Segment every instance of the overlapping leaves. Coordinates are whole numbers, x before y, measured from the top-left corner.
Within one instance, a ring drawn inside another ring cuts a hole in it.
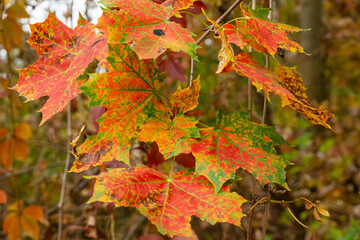
[[[29,41],[30,45],[35,48],[39,55],[39,60],[34,64],[24,69],[19,69],[19,80],[17,85],[13,88],[30,101],[45,96],[49,96],[49,98],[40,111],[43,113],[42,124],[56,113],[60,111],[74,98],[81,92],[79,88],[84,82],[84,78],[75,81],[85,71],[89,64],[93,62],[95,58],[100,61],[104,59],[107,55],[106,38],[104,35],[96,35],[93,29],[93,25],[89,23],[80,16],[77,27],[73,30],[61,23],[51,12],[47,19],[42,23],[31,25],[32,34]]]
[[[148,0],[112,0],[108,1],[101,1],[101,3],[108,7],[104,12],[97,25],[99,29],[106,33],[109,43],[119,43],[117,42],[131,43],[132,47],[141,59],[146,58],[155,58],[164,52],[168,49],[178,52],[183,51],[189,54],[197,60],[196,51],[198,47],[193,39],[189,30],[183,28],[177,23],[170,21],[171,17],[177,14],[180,9],[188,7],[192,1],[168,1],[163,4],[158,4]]]
[[[288,163],[282,156],[277,155],[273,147],[275,145],[281,145],[286,143],[282,137],[276,133],[273,127],[257,124],[250,121],[247,112],[236,112],[232,114],[226,114],[219,108],[217,119],[216,127],[205,128],[200,130],[201,138],[193,142],[191,146],[192,152],[196,158],[196,173],[205,176],[214,184],[216,192],[219,191],[224,182],[230,179],[234,179],[236,169],[242,168],[253,174],[263,185],[269,182],[276,182],[286,187],[285,178],[285,168]]]
[[[235,193],[230,193],[228,187],[223,187],[217,196],[215,195],[212,184],[203,176],[194,176],[192,172],[183,171],[176,173],[169,177],[153,169],[142,166],[132,168],[112,169],[97,176],[93,176],[96,180],[94,193],[89,202],[100,201],[113,203],[117,206],[131,206],[136,208],[154,224],[155,224],[160,232],[171,236],[176,235],[192,236],[190,222],[191,216],[194,215],[213,224],[217,222],[227,222],[239,225],[242,215],[242,211],[240,207],[244,200],[243,198]]]
[[[289,46],[297,46],[296,43],[288,39],[284,30],[283,35],[273,30],[275,32],[258,31],[256,36],[251,33],[254,26],[250,27],[240,27],[235,31],[232,25],[226,24],[221,28],[215,24],[215,28],[220,32],[220,36],[226,35],[226,37],[221,37],[222,43],[222,48],[219,53],[219,59],[220,61],[217,73],[234,70],[239,74],[249,78],[258,91],[263,90],[267,95],[271,92],[273,92],[281,97],[283,106],[288,106],[301,113],[313,124],[319,124],[331,129],[330,125],[327,124],[327,120],[334,115],[321,107],[317,107],[310,103],[306,95],[306,90],[304,86],[303,81],[294,69],[283,67],[279,64],[275,64],[276,68],[275,72],[265,68],[259,63],[255,59],[250,53],[241,53],[234,57],[231,51],[222,50],[231,48],[229,44],[230,41],[236,43],[243,47],[246,43],[258,50],[261,51],[261,46],[265,47],[269,53],[274,54],[276,51],[275,45],[269,43],[276,42],[279,44],[286,44],[280,46],[292,50],[302,51],[302,49]],[[242,8],[245,19],[251,18],[253,21],[262,23],[263,20],[252,17]],[[245,25],[244,20],[237,23]],[[228,63],[232,57],[232,64]],[[280,34],[282,38],[276,38]],[[241,39],[247,39],[243,43]],[[270,33],[274,35],[273,37],[269,36]],[[260,15],[260,13],[255,14]],[[270,22],[271,24],[276,25]]]

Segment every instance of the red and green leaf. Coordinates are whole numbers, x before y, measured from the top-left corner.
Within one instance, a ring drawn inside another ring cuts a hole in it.
[[[174,174],[170,177],[153,169],[142,166],[123,169],[112,169],[97,176],[93,176],[96,180],[94,193],[89,202],[97,201],[115,203],[116,206],[131,206],[136,208],[154,224],[155,224],[160,232],[171,236],[176,235],[181,235],[190,236],[193,234],[190,224],[191,216],[194,215],[213,224],[217,222],[228,222],[239,226],[241,218],[243,215],[240,207],[245,201],[243,198],[235,193],[230,193],[228,187],[223,187],[217,195],[214,192],[212,184],[203,176],[194,176],[194,174],[186,171],[182,171]]]
[[[129,140],[137,135],[143,123],[149,120],[147,111],[158,110],[168,110],[163,104],[165,100],[159,92],[160,82],[164,76],[156,69],[152,60],[139,60],[136,54],[131,50],[129,46],[121,44],[109,45],[109,55],[108,60],[111,65],[111,71],[106,73],[98,74],[92,74],[88,82],[81,88],[86,95],[90,98],[90,106],[105,106],[107,110],[98,121],[99,123],[99,131],[97,136],[92,139],[86,140],[84,147],[80,146],[79,151],[84,163],[81,163],[82,169],[93,164],[97,165],[104,161],[110,161],[113,159],[123,160],[124,156],[128,156]],[[95,161],[93,156],[98,156]],[[126,150],[125,154],[122,150]]]
[[[30,101],[37,99],[44,96],[50,97],[41,109],[43,116],[41,123],[42,124],[56,113],[60,111],[74,98],[81,92],[78,88],[85,82],[83,77],[77,81],[75,80],[85,71],[89,64],[93,62],[95,58],[100,61],[107,57],[106,36],[95,34],[93,26],[80,16],[77,27],[74,30],[67,27],[62,23],[51,13],[44,22],[31,25],[32,34],[28,43],[34,47],[39,55],[39,60],[34,64],[24,69],[19,70],[19,83],[13,88]]]
[[[187,140],[190,138],[196,138],[200,137],[199,130],[196,126],[199,120],[194,117],[189,117],[182,114],[177,114],[174,118],[170,118],[169,114],[165,112],[159,112],[154,118],[151,122],[149,122],[142,126],[141,131],[138,137],[138,140],[143,141],[156,141],[160,151],[166,159],[175,156],[179,155],[181,153],[190,151],[190,142]]]
[[[247,44],[260,52],[268,53],[274,56],[278,48],[281,48],[289,50],[293,52],[299,52],[304,53],[303,48],[297,43],[288,38],[287,33],[303,31],[302,29],[284,24],[275,23],[267,19],[267,14],[269,10],[260,9],[251,11],[251,14],[243,9],[242,5],[240,5],[244,18],[242,19],[236,20],[236,26],[225,24],[223,28],[224,33],[227,35],[229,42],[235,43],[242,48]]]
[[[220,190],[223,183],[230,179],[235,179],[235,172],[238,168],[242,168],[253,174],[263,185],[269,182],[275,182],[287,187],[285,180],[285,168],[289,163],[281,156],[277,155],[273,147],[275,145],[287,144],[281,136],[277,134],[273,127],[257,124],[250,121],[248,116],[248,112],[236,112],[232,114],[226,114],[219,108],[217,119],[216,127],[204,128],[199,130],[201,137],[191,145],[192,152],[196,159],[196,173],[205,176],[214,184],[216,192]]]
[[[117,42],[129,43],[141,59],[148,58],[155,58],[164,52],[168,49],[176,52],[183,51],[189,54],[197,60],[196,51],[198,47],[188,30],[183,28],[177,23],[170,21],[171,17],[176,15],[179,9],[175,8],[171,5],[158,4],[148,0],[110,0],[100,2],[108,7],[104,12],[97,25],[97,27],[107,35],[109,43],[119,43]],[[188,2],[177,7],[188,6]]]

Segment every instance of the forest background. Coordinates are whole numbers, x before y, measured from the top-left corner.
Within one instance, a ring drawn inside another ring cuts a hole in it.
[[[360,3],[355,0],[316,1],[308,0],[277,0],[274,5],[274,17],[275,21],[313,30],[290,35],[292,39],[297,40],[311,56],[287,52],[279,61],[288,66],[297,66],[308,88],[308,95],[312,102],[323,105],[336,116],[328,122],[335,132],[313,125],[290,108],[282,108],[279,98],[273,97],[269,109],[267,124],[276,126],[277,132],[293,145],[278,149],[292,165],[287,167],[287,183],[292,191],[273,195],[274,199],[292,200],[302,197],[315,201],[320,200],[322,206],[330,212],[330,217],[318,223],[300,202],[290,206],[292,211],[302,222],[311,227],[320,239],[356,239],[360,233],[360,157],[358,149],[360,142],[360,81]],[[55,239],[57,233],[60,195],[65,162],[68,150],[67,111],[57,114],[40,127],[41,114],[37,112],[46,100],[26,102],[16,92],[8,89],[17,83],[18,77],[16,69],[25,67],[35,62],[37,58],[36,51],[26,43],[30,35],[28,24],[31,16],[44,16],[43,21],[46,17],[49,9],[70,27],[74,27],[78,16],[76,4],[70,1],[40,1],[10,0],[1,2],[2,13],[0,47],[0,100],[1,104],[0,129],[0,224],[4,220],[16,203],[22,200],[24,212],[36,209],[39,219],[40,239]],[[64,235],[69,239],[137,239],[148,234],[157,234],[156,228],[134,209],[116,208],[107,204],[86,204],[92,193],[93,182],[82,176],[96,174],[102,167],[97,167],[79,174],[71,173],[67,176],[63,211]],[[215,122],[217,109],[221,106],[227,113],[247,109],[247,81],[234,74],[218,75],[212,74],[219,63],[213,47],[221,44],[210,36],[197,52],[201,62],[195,64],[195,73],[201,73],[202,87],[197,110],[207,122]],[[311,233],[300,225],[279,205],[271,204],[266,239],[311,239]],[[86,125],[88,134],[97,132],[96,120],[102,109],[89,109],[87,96],[81,95],[71,102],[71,140],[75,137],[82,125]],[[192,221],[193,228],[200,239],[245,239],[246,233],[243,229],[224,223],[219,223],[212,226],[194,217]],[[168,77],[165,82],[167,91],[174,91],[178,85],[187,86],[190,58],[183,57],[180,63],[184,70],[177,68],[173,77]],[[233,1],[209,0],[204,2],[214,20],[228,9]],[[82,15],[91,22],[96,22],[97,4],[88,0],[80,8]],[[253,215],[253,235],[255,239],[260,235],[264,206],[258,206]],[[255,97],[254,118],[261,118],[263,97],[260,93]],[[132,157],[142,160],[150,150],[140,145],[133,148]],[[200,36],[204,27],[196,20],[187,18],[193,32]],[[252,186],[250,181],[242,181],[237,188],[242,189],[256,188],[262,194],[261,186]],[[12,157],[8,150],[10,141],[15,141],[15,153]],[[0,239],[6,238],[2,223],[0,229]],[[240,9],[235,9],[229,18],[240,15]],[[253,197],[250,191],[241,194],[249,200]],[[30,230],[23,229],[22,234],[25,240]]]

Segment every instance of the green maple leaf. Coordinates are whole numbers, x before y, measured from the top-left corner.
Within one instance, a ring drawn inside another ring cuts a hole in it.
[[[74,167],[72,170],[76,171],[88,169],[93,164],[97,165],[105,161],[109,161],[115,159],[129,163],[128,158],[128,150],[130,146],[130,139],[138,134],[142,125],[147,121],[150,121],[147,111],[153,109],[167,111],[168,109],[165,104],[166,99],[159,93],[159,90],[163,76],[156,68],[152,60],[140,60],[135,53],[131,50],[129,46],[122,44],[109,45],[109,57],[107,58],[110,64],[110,72],[99,74],[92,74],[88,82],[81,88],[86,95],[90,98],[90,106],[105,106],[107,110],[98,121],[99,123],[99,132],[96,137],[85,141],[79,149],[79,158],[75,164],[81,168]]]
[[[106,37],[103,35],[96,35],[93,29],[93,25],[89,23],[80,15],[77,27],[73,29],[68,28],[62,23],[50,12],[48,18],[42,23],[30,25],[32,33],[28,44],[34,47],[39,55],[39,60],[32,65],[24,69],[19,69],[19,80],[17,84],[13,89],[17,91],[29,101],[37,99],[44,96],[50,97],[41,109],[43,116],[40,125],[50,118],[56,113],[60,111],[74,98],[81,92],[79,88],[85,81],[84,75],[76,81],[79,76],[84,73],[89,64],[95,59],[101,61],[107,56]]]
[[[97,201],[113,203],[117,206],[131,206],[136,208],[154,224],[162,234],[192,236],[193,234],[190,224],[191,216],[195,215],[204,220],[212,224],[219,222],[228,222],[240,226],[240,221],[243,214],[240,207],[246,200],[235,193],[230,193],[229,188],[224,186],[218,194],[215,194],[211,183],[204,176],[196,176],[192,173],[187,171],[182,171],[174,174],[170,177],[153,169],[143,166],[139,166],[134,168],[112,169],[97,176],[90,177],[96,179],[93,196],[89,201],[90,203]]]
[[[287,144],[281,136],[277,134],[273,127],[257,124],[250,121],[248,116],[248,112],[236,112],[232,114],[226,114],[219,108],[217,119],[216,127],[213,127],[200,129],[200,138],[192,142],[191,149],[193,154],[196,158],[196,174],[205,176],[214,184],[216,192],[220,190],[224,182],[235,177],[235,172],[238,168],[242,168],[253,174],[263,185],[269,182],[275,182],[280,184],[287,188],[285,180],[285,168],[288,163],[282,156],[277,155],[273,147],[275,145]]]

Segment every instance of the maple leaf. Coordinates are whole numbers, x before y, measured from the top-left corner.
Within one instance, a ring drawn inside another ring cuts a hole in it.
[[[299,112],[313,124],[319,124],[331,129],[331,126],[325,122],[334,115],[322,108],[318,108],[309,102],[306,96],[306,90],[302,79],[296,72],[294,68],[289,68],[283,67],[279,64],[276,64],[275,69],[275,73],[270,70],[265,68],[260,64],[248,53],[241,53],[235,57],[233,68],[239,74],[249,78],[258,91],[264,90],[267,96],[269,92],[273,92],[282,98],[282,106],[288,105],[295,110]]]
[[[245,46],[247,44],[254,48],[256,50],[260,52],[267,53],[267,52],[266,48],[261,45],[257,43],[255,38],[248,27],[246,26],[246,22],[237,20],[235,22],[236,26],[233,25],[228,23],[223,25],[221,28],[223,33],[225,34],[229,43],[233,43],[242,48],[242,50]]]
[[[236,112],[232,114],[226,114],[219,108],[215,127],[204,128],[200,129],[200,139],[194,140],[191,146],[192,152],[196,159],[196,174],[203,175],[207,177],[215,186],[215,191],[218,192],[225,181],[235,178],[235,172],[238,168],[242,168],[253,174],[263,185],[269,182],[275,182],[280,184],[287,188],[285,180],[285,168],[288,163],[282,156],[277,155],[272,145],[281,145],[287,143],[281,136],[277,134],[273,127],[257,124],[250,121],[248,116],[248,112]]]
[[[167,6],[158,4],[148,0],[110,0],[99,2],[110,8],[105,10],[97,25],[97,27],[107,35],[109,43],[116,43],[120,42],[129,43],[141,59],[148,58],[155,58],[164,52],[168,49],[176,52],[183,51],[187,53],[197,60],[196,51],[198,47],[188,30],[183,28],[177,23],[170,21],[171,17],[176,15],[178,10],[171,5]]]
[[[136,208],[154,224],[155,224],[161,234],[190,236],[193,235],[190,224],[191,216],[194,215],[213,224],[217,222],[228,222],[239,226],[242,215],[241,204],[245,202],[243,198],[235,193],[230,193],[228,187],[223,187],[220,192],[216,195],[210,182],[204,176],[196,176],[192,173],[187,171],[181,171],[174,174],[170,177],[153,169],[143,166],[138,167],[122,169],[112,169],[97,176],[92,176],[96,181],[93,195],[89,202],[93,202],[97,201],[114,203],[117,206],[132,206]]]
[[[38,61],[32,65],[24,69],[19,69],[19,79],[18,83],[13,89],[17,91],[29,101],[37,99],[44,96],[50,97],[41,109],[43,116],[40,125],[50,118],[56,113],[60,111],[74,98],[81,92],[78,88],[84,83],[84,79],[76,80],[85,70],[88,66],[95,58],[100,61],[107,56],[106,37],[103,35],[96,35],[93,29],[93,25],[89,23],[80,15],[77,27],[73,30],[69,28],[62,23],[50,12],[48,18],[42,23],[30,25],[32,33],[28,44],[34,47],[39,55]]]
[[[194,117],[189,117],[182,114],[177,114],[174,118],[170,118],[169,113],[163,112],[159,112],[152,118],[155,119],[151,121],[142,126],[141,131],[138,137],[138,140],[143,141],[156,141],[159,147],[159,151],[164,155],[165,159],[175,156],[183,152],[190,152],[190,145],[187,138],[196,138],[200,137],[199,133],[199,129],[195,126],[199,120]]]
[[[274,23],[267,18],[269,10],[260,9],[256,10],[251,10],[251,14],[243,9],[242,5],[240,5],[241,10],[245,18],[236,21],[236,26],[225,24],[223,28],[224,33],[227,35],[229,42],[234,43],[242,48],[247,44],[260,52],[269,53],[273,56],[276,54],[278,48],[286,49],[294,52],[298,51],[299,52],[304,53],[303,48],[297,43],[289,39],[286,32],[295,32],[304,31],[304,30],[296,27],[278,23]]]
[[[106,73],[98,74],[92,74],[88,82],[81,88],[86,95],[90,98],[89,106],[105,106],[107,110],[98,121],[99,123],[99,132],[97,136],[86,140],[83,145],[80,146],[79,151],[81,158],[75,163],[84,170],[92,165],[115,159],[122,161],[127,158],[130,144],[129,140],[137,135],[143,123],[148,120],[148,115],[147,111],[151,112],[152,109],[163,110],[169,110],[163,104],[166,100],[159,92],[160,82],[164,76],[156,69],[152,60],[139,60],[136,54],[126,44],[109,44],[109,55],[108,60],[111,65],[111,71]],[[124,161],[128,164],[128,159]],[[75,172],[75,167],[71,169]]]

